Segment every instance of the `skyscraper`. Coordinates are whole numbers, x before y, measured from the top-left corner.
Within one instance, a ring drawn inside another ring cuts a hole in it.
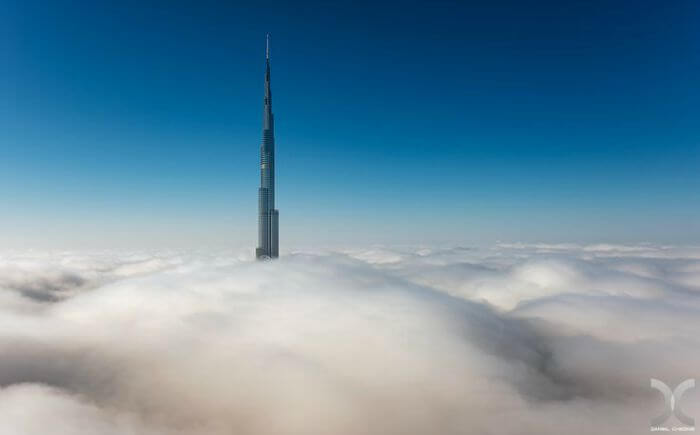
[[[270,60],[269,33],[266,37],[266,63],[263,120],[263,132],[260,153],[261,157],[260,162],[261,172],[260,187],[258,191],[259,212],[258,217],[258,245],[256,249],[256,258],[260,259],[275,258],[279,256],[278,226],[279,212],[275,208],[275,154],[274,131],[274,117],[272,111],[272,101],[270,83]]]

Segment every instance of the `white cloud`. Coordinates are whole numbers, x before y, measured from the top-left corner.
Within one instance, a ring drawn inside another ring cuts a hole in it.
[[[513,245],[489,248],[385,247],[318,254],[301,253],[259,264],[228,253],[98,253],[10,254],[0,257],[0,401],[0,426],[19,434],[47,433],[38,422],[44,421],[68,434],[120,433],[159,434],[259,434],[592,433],[636,433],[646,429],[660,398],[647,387],[650,376],[674,381],[697,376],[700,359],[699,257],[695,248],[640,246]],[[700,415],[700,402],[689,393],[683,404],[686,413]]]

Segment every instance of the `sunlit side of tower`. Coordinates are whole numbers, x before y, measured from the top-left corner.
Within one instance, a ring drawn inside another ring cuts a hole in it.
[[[274,117],[272,111],[272,102],[270,82],[270,62],[269,35],[267,35],[266,44],[266,63],[263,120],[263,132],[260,150],[261,159],[260,160],[261,176],[258,194],[259,211],[258,216],[258,245],[256,249],[256,259],[276,258],[279,256],[278,224],[279,220],[279,213],[275,206],[275,154],[274,131]]]

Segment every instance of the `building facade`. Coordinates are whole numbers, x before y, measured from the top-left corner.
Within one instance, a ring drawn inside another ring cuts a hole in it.
[[[260,186],[258,193],[259,210],[258,215],[258,245],[256,249],[256,259],[278,258],[279,254],[279,213],[275,206],[275,151],[274,128],[274,117],[272,111],[272,100],[270,82],[270,62],[269,35],[266,37],[266,61],[262,140],[260,148],[260,167],[261,171]]]

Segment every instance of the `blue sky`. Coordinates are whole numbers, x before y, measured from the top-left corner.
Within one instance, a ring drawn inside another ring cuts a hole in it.
[[[700,4],[694,1],[401,2],[248,3],[204,1],[84,1],[0,2],[0,200],[0,245],[15,247],[105,247],[255,245],[265,33],[271,32],[273,104],[276,119],[278,202],[282,247],[356,243],[488,243],[496,241],[700,243],[700,32]]]

